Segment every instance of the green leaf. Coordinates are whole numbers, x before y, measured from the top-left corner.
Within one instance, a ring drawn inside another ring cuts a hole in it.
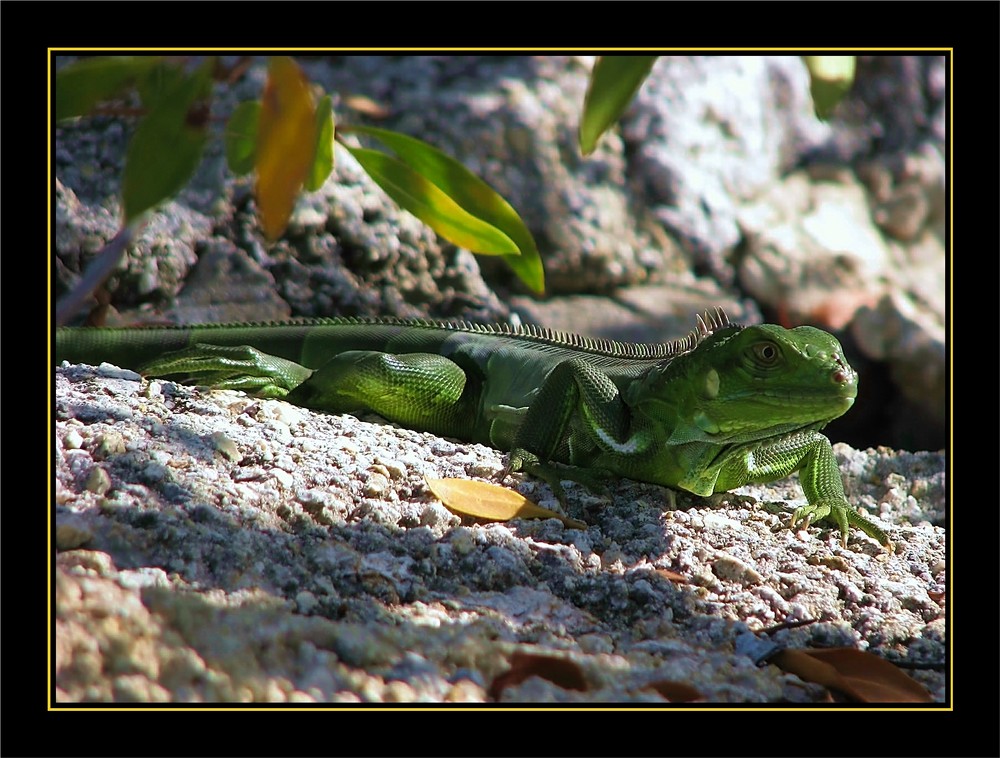
[[[582,153],[588,155],[593,152],[600,138],[620,117],[649,73],[658,56],[599,56],[592,71],[584,104],[579,131],[579,142]]]
[[[334,145],[333,141],[335,125],[331,97],[327,94],[319,102],[316,113],[317,127],[315,157],[304,185],[307,191],[315,191],[320,189],[334,168]]]
[[[131,223],[137,216],[173,195],[185,185],[197,166],[208,134],[208,98],[210,94],[210,69],[204,66],[179,81],[173,89],[159,100],[158,104],[139,124],[128,146],[122,182],[123,204],[126,224]]]
[[[381,152],[364,148],[348,147],[349,152],[354,156],[369,175],[395,202],[425,223],[446,239],[473,252],[489,254],[509,254],[517,252],[517,246],[506,234],[490,224],[477,218],[466,211],[436,185],[401,161]]]
[[[147,111],[155,109],[161,98],[170,94],[188,75],[182,65],[164,59],[157,65],[150,67],[137,82],[137,88],[142,104]]]
[[[827,119],[836,106],[850,90],[854,82],[856,63],[855,56],[802,56],[810,74],[810,87],[816,114],[820,119]]]
[[[226,159],[230,170],[237,175],[244,175],[253,170],[255,162],[259,118],[261,106],[260,100],[242,102],[234,109],[226,125],[224,137]]]
[[[55,116],[58,121],[87,114],[100,102],[114,98],[141,79],[149,70],[161,61],[161,57],[147,56],[118,56],[85,58],[66,65],[56,73],[55,90]]]
[[[537,293],[544,292],[544,270],[534,239],[524,222],[510,204],[484,181],[460,163],[435,147],[410,136],[374,127],[352,126],[349,130],[372,136],[390,147],[404,163],[433,184],[466,212],[500,231],[516,244],[517,253],[504,255],[504,260],[527,286]],[[474,252],[484,251],[468,248]]]

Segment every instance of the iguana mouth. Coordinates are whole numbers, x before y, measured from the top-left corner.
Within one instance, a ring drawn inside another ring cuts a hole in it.
[[[797,407],[807,405],[834,406],[847,400],[848,406],[857,398],[856,388],[852,390],[845,389],[841,392],[827,388],[818,389],[798,388],[791,390],[752,388],[741,392],[736,392],[729,395],[729,400],[749,405],[755,400],[768,405],[793,405]]]
[[[824,394],[795,394],[791,395],[769,394],[765,397],[770,401],[765,405],[778,409],[783,408],[796,418],[801,419],[805,416],[810,416],[828,421],[845,413],[852,407],[856,399],[856,395],[844,395],[840,396]]]

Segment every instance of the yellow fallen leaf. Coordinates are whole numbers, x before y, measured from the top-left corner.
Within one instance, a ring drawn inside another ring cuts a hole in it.
[[[275,240],[284,232],[296,198],[313,165],[317,141],[316,105],[307,79],[297,64],[288,56],[275,56],[270,59],[267,81],[261,103],[255,164],[257,174],[256,197],[262,228],[267,239]]]
[[[587,529],[586,523],[565,516],[537,505],[519,493],[501,486],[480,481],[456,478],[433,479],[425,477],[425,481],[433,494],[440,499],[447,508],[460,515],[496,521],[508,521],[515,518],[557,518],[570,528]]]

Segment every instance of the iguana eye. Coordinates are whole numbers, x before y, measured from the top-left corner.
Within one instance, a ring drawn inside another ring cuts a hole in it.
[[[780,351],[775,343],[768,341],[762,341],[754,344],[752,348],[755,356],[763,365],[770,366],[777,362],[780,356]]]

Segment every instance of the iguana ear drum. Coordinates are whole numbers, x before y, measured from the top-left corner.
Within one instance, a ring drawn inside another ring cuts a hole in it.
[[[718,372],[714,369],[709,369],[706,373],[704,379],[704,394],[706,398],[713,399],[719,395],[720,379]]]

